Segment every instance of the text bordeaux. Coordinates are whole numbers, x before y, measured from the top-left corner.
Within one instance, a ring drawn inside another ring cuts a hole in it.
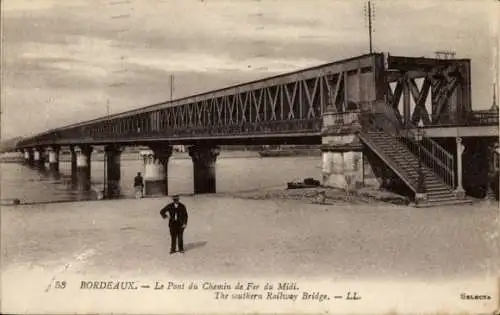
[[[138,288],[135,282],[133,281],[81,281],[81,284],[80,289],[91,289],[112,290],[137,290]]]

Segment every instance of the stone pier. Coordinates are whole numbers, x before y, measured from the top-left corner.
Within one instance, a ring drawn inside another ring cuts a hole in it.
[[[49,170],[53,173],[58,173],[59,171],[59,158],[60,148],[56,146],[52,146],[54,147],[50,147],[49,152]]]
[[[193,145],[195,146],[190,146],[188,150],[193,162],[194,193],[197,194],[212,193],[216,193],[216,160],[220,150],[218,146],[213,146]]]
[[[24,159],[26,164],[32,166],[34,162],[33,150],[31,149],[24,149]]]
[[[360,127],[357,112],[341,114],[331,108],[323,114],[324,127],[322,133],[322,156],[323,160],[322,181],[322,186],[351,190],[363,184],[363,167],[362,145],[356,134],[357,131]]]
[[[168,145],[155,144],[157,145],[150,145],[151,151],[146,151],[140,152],[144,160],[144,172],[143,176],[144,180],[144,195],[148,196],[161,195],[168,195],[168,161],[172,154],[172,147]]]
[[[76,174],[77,184],[80,189],[85,191],[90,190],[91,186],[91,154],[93,150],[92,146],[88,146],[82,145],[84,146],[79,146],[75,148],[76,158]]]
[[[35,148],[33,152],[33,156],[34,166],[38,167],[39,168],[44,168],[45,166],[45,160],[43,152],[43,148]]]
[[[334,140],[330,139],[330,143],[322,145],[323,167],[322,186],[344,189],[352,189],[363,184],[363,158],[361,150],[361,145],[357,143],[354,139],[350,139],[345,142],[346,139],[339,139]]]
[[[77,155],[76,148],[75,146],[71,146],[69,147],[70,155],[70,164],[71,176],[71,180],[73,188],[76,188],[78,183],[77,168]]]
[[[106,175],[107,179],[106,188],[105,194],[106,198],[112,198],[120,195],[120,190],[121,168],[121,147],[114,145],[109,145],[105,147],[106,159]]]

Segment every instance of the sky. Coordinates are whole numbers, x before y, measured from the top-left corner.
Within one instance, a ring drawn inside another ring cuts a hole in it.
[[[174,75],[174,99],[252,80],[368,53],[368,34],[363,0],[77,0],[2,0],[2,110],[1,139],[29,135],[53,128],[106,115],[107,111],[112,114],[170,100],[170,74]],[[472,102],[474,109],[485,109],[491,107],[494,78],[494,60],[498,60],[498,27],[496,19],[500,14],[498,0],[444,0],[440,1],[372,0],[375,6],[374,31],[374,50],[394,55],[434,57],[435,50],[455,50],[457,58],[470,58],[472,66]]]

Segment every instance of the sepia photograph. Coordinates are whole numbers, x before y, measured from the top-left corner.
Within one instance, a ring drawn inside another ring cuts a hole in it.
[[[0,273],[0,314],[326,314],[500,314],[499,108],[500,104],[500,0],[2,0],[1,4]]]

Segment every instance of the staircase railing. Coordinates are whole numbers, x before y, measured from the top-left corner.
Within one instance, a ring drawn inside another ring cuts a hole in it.
[[[403,127],[399,120],[389,118],[387,114],[382,112],[371,112],[363,111],[360,115],[361,128],[365,131],[382,131],[389,135],[394,137],[406,145],[411,152],[418,158],[419,154],[423,165],[429,168],[442,179],[444,183],[453,188],[455,187],[455,181],[454,160],[453,155],[448,152],[436,142],[423,134],[419,142],[417,135],[408,128]]]

